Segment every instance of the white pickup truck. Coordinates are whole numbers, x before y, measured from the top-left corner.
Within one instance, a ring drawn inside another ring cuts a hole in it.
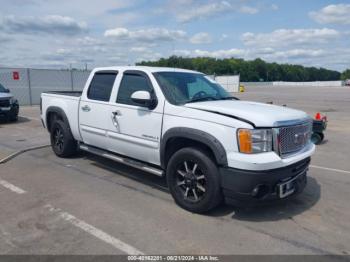
[[[68,157],[76,153],[78,149],[108,158],[159,176],[166,176],[168,187],[176,203],[183,208],[193,212],[202,213],[214,208],[224,199],[229,203],[236,205],[250,205],[289,197],[302,191],[306,184],[306,176],[311,156],[316,148],[310,141],[312,126],[312,120],[306,113],[285,107],[239,100],[233,97],[213,80],[201,73],[182,69],[129,66],[119,67],[98,68],[92,71],[82,92],[49,92],[41,94],[41,116],[44,127],[50,132],[52,148],[58,157]]]

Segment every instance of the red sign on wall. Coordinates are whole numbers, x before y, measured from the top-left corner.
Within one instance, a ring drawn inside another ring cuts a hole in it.
[[[13,80],[19,80],[20,79],[19,72],[18,71],[14,71],[13,74]]]

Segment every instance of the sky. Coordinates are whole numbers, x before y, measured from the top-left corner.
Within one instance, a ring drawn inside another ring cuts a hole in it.
[[[84,68],[86,63],[89,68],[114,65],[130,65],[143,60],[155,60],[173,55],[188,57],[206,56],[218,58],[226,58],[233,57],[251,60],[259,57],[269,62],[288,63],[320,67],[342,71],[350,67],[350,0],[335,1],[315,0],[179,0],[0,0],[0,66],[10,66],[44,68]]]

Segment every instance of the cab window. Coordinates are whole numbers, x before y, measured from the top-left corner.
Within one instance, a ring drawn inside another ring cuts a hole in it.
[[[99,72],[94,75],[94,76],[90,84],[87,95],[88,99],[108,102],[110,98],[111,93],[117,74],[117,72],[109,72],[105,73],[103,72]]]
[[[146,76],[139,74],[126,73],[123,76],[119,89],[116,102],[121,104],[125,104],[138,106],[140,105],[132,101],[131,96],[134,92],[139,91],[147,91],[151,93],[152,94],[153,93],[153,89],[149,81]]]

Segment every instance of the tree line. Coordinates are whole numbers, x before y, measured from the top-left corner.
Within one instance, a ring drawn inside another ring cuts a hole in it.
[[[209,75],[227,75],[240,74],[240,78],[242,82],[257,81],[291,81],[295,82],[302,81],[331,81],[350,78],[350,69],[346,70],[342,73],[334,70],[329,70],[324,68],[308,67],[300,65],[287,64],[269,63],[259,58],[248,61],[236,58],[219,59],[208,57],[198,57],[192,58],[177,56],[172,56],[168,58],[162,58],[156,61],[143,61],[136,64],[138,65],[182,68],[199,71]]]

